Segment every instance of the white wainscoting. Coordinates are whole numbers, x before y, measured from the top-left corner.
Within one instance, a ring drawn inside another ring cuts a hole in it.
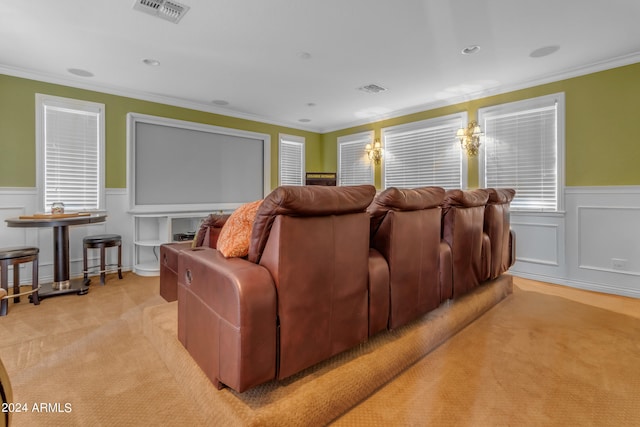
[[[567,187],[565,191],[565,215],[524,215],[512,212],[511,222],[517,237],[517,261],[511,270],[514,275],[589,290],[635,297],[640,297],[640,186],[609,186],[605,187]]]
[[[512,227],[516,233],[517,243],[517,261],[510,271],[515,275],[542,281],[596,291],[636,297],[640,297],[640,186],[616,186],[612,187],[568,187],[565,192],[565,212],[557,214],[525,214],[513,212],[511,216]],[[40,273],[42,282],[53,281],[52,252],[52,229],[8,228],[3,219],[36,212],[37,208],[37,193],[35,189],[0,188],[0,246],[34,245],[40,247]],[[121,234],[123,241],[123,269],[131,270],[133,240],[127,189],[108,189],[106,201],[108,217],[107,223],[70,227],[70,272],[72,277],[82,276],[82,239],[85,235],[103,233]],[[22,266],[21,279],[27,284],[30,279],[29,269]],[[115,262],[114,258],[109,258],[108,262]]]
[[[48,282],[53,281],[53,230],[49,228],[8,228],[5,219],[31,214],[38,211],[37,192],[35,188],[0,188],[0,247],[22,246],[26,245],[39,247],[39,273],[41,282]],[[69,237],[70,273],[71,277],[82,277],[82,239],[88,235],[109,233],[120,234],[123,239],[123,263],[131,259],[130,250],[132,243],[130,228],[130,219],[127,213],[128,201],[128,192],[124,189],[106,189],[106,210],[108,215],[107,222],[69,227]],[[21,264],[20,278],[22,283],[30,283],[30,269]],[[107,263],[115,263],[117,260],[115,251],[107,250]],[[90,251],[90,263],[99,263],[99,251]],[[130,270],[130,265],[123,265],[123,270]]]
[[[536,214],[516,212],[511,212],[511,226],[516,235],[516,262],[510,271],[516,275],[534,278],[548,282],[557,283],[554,279],[565,277],[565,213],[544,213]]]
[[[613,187],[570,187],[566,189],[567,226],[567,279],[569,285],[586,289],[629,296],[640,297],[640,186],[617,186]]]

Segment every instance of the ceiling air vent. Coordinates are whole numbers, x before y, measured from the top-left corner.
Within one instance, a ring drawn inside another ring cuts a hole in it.
[[[377,93],[382,92],[387,90],[387,89],[378,85],[374,84],[368,84],[357,89],[369,93]]]
[[[133,9],[158,17],[177,24],[184,15],[189,10],[189,6],[178,3],[174,1],[160,0],[136,0],[134,4]]]

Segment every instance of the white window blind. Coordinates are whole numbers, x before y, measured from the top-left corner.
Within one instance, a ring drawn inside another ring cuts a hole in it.
[[[305,156],[304,138],[286,135],[280,135],[279,161],[280,181],[280,185],[304,185],[304,178],[305,164],[304,160]]]
[[[81,211],[103,209],[104,191],[104,105],[63,98],[39,95],[37,99],[38,107],[37,122],[40,165],[38,169],[40,175],[39,182],[44,212],[49,212],[53,202],[63,202],[67,211]]]
[[[373,141],[373,132],[364,132],[356,134],[350,135],[338,138],[338,185],[344,186],[370,184],[374,185],[374,170],[373,163],[368,157],[365,151],[365,146]]]
[[[457,130],[465,124],[466,116],[462,114],[457,114],[383,129],[385,155],[384,172],[384,188],[394,187],[405,188],[412,188],[424,186],[438,186],[448,189],[464,188],[466,177],[466,166],[459,143],[455,137]]]
[[[505,188],[512,188],[516,190],[516,195],[510,206],[515,210],[557,211],[559,206],[559,169],[558,154],[559,144],[558,101],[557,97],[544,97],[504,105],[504,108],[496,108],[488,112],[481,111],[482,125],[485,134],[483,155],[484,165],[481,169],[484,173],[484,187]]]

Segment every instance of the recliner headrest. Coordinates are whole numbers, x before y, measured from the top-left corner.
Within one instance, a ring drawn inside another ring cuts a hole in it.
[[[444,203],[445,207],[458,207],[467,208],[487,205],[486,204],[489,197],[489,191],[485,189],[463,190],[456,189],[454,190],[448,190],[446,193]]]
[[[442,205],[444,200],[445,190],[439,187],[423,187],[411,189],[399,189],[394,187],[390,187],[380,193],[375,198],[367,210],[369,213],[374,212],[380,209],[387,210],[407,211],[427,209]]]
[[[248,260],[257,264],[266,244],[275,216],[282,215],[304,217],[318,216],[341,215],[360,212],[364,212],[375,196],[375,187],[371,185],[354,186],[280,186],[266,196],[257,213],[252,232]]]
[[[503,204],[510,203],[513,199],[516,193],[515,190],[503,188],[504,189],[497,189],[492,188],[488,189],[489,195],[488,204]]]

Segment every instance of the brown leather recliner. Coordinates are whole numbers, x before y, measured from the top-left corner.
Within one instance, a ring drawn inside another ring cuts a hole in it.
[[[179,257],[178,290],[178,327],[179,339],[213,382],[219,386],[225,384],[239,392],[274,378],[283,379],[366,340],[368,336],[369,300],[369,216],[365,211],[375,195],[374,186],[333,187],[310,186],[306,187],[279,187],[265,198],[259,210],[253,227],[248,259],[225,259],[218,251],[204,248],[183,251]]]
[[[167,301],[171,302],[177,300],[177,284],[178,256],[181,251],[195,247],[204,247],[216,248],[218,237],[221,230],[229,215],[227,214],[210,214],[202,223],[194,238],[194,241],[170,243],[160,245],[160,295]]]
[[[515,195],[515,190],[511,189],[487,189],[489,196],[484,214],[484,231],[488,236],[491,243],[490,270],[490,279],[494,279],[509,269],[515,262],[515,234],[510,228],[510,204]]]
[[[412,189],[388,188],[378,195],[368,209],[371,216],[371,245],[381,253],[388,263],[390,278],[390,312],[388,325],[390,329],[399,327],[434,309],[451,296],[451,252],[449,246],[441,240],[442,205],[445,193],[444,189],[437,187],[424,187]]]
[[[457,298],[467,293],[489,278],[490,274],[490,262],[491,246],[489,238],[484,232],[484,218],[485,206],[489,197],[489,192],[485,189],[477,189],[475,190],[448,190],[445,195],[443,210],[442,232],[443,240],[449,244],[452,253],[453,281],[452,297]]]

